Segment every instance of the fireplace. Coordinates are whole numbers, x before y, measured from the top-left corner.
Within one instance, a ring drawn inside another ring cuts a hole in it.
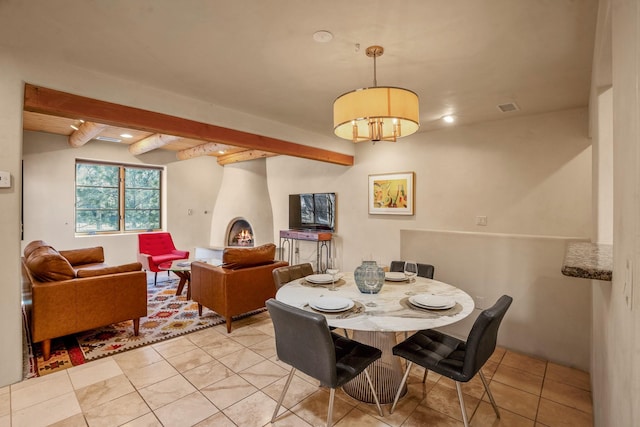
[[[231,246],[254,247],[254,239],[252,227],[249,222],[242,218],[239,218],[232,221],[228,227],[227,240],[227,246]]]
[[[272,208],[266,176],[266,158],[261,158],[250,161],[224,165],[221,185],[214,205],[211,220],[211,232],[209,240],[209,247],[222,248],[230,246],[230,233],[234,234],[231,229],[235,221],[241,219],[248,222],[253,241],[251,245],[255,247],[268,243],[274,242],[274,225]],[[242,242],[246,243],[247,239],[243,237]]]

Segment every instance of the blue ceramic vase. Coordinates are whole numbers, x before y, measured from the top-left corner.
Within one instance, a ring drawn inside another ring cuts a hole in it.
[[[372,294],[378,293],[381,289],[384,283],[385,277],[385,273],[383,268],[378,266],[375,261],[363,261],[362,264],[355,269],[354,274],[355,281],[358,288],[361,293]],[[376,271],[377,279],[377,286],[372,289],[367,288],[364,283],[365,271],[368,269],[373,269]]]

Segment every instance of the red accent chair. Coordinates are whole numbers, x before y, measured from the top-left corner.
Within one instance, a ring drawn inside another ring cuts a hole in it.
[[[143,233],[138,235],[139,248],[138,249],[138,260],[142,265],[143,269],[147,271],[151,271],[155,273],[154,280],[154,287],[157,282],[157,272],[162,271],[166,271],[159,268],[161,264],[177,260],[189,258],[189,251],[177,250],[169,232],[155,232],[153,233]]]

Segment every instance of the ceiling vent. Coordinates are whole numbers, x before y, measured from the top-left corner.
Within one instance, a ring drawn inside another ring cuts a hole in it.
[[[103,136],[97,136],[95,139],[97,140],[111,142],[115,142],[117,143],[122,141],[121,139],[109,137]]]
[[[520,110],[516,103],[510,102],[512,103],[509,103],[501,104],[497,106],[500,111],[504,113],[516,111]]]

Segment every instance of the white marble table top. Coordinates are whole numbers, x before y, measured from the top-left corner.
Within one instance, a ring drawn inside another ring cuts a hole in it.
[[[414,283],[386,281],[378,294],[363,294],[358,290],[352,273],[346,273],[337,284],[338,291],[330,291],[327,285],[314,285],[303,279],[297,279],[281,287],[276,294],[276,299],[291,305],[315,312],[307,303],[319,297],[340,297],[352,299],[356,305],[351,309],[341,313],[323,313],[327,319],[329,326],[362,331],[397,332],[436,328],[457,322],[468,316],[474,310],[474,301],[467,293],[451,285],[436,280],[418,277]],[[420,294],[432,294],[452,297],[456,302],[455,306],[446,310],[428,310],[415,307],[409,303],[407,293]],[[376,303],[375,307],[366,306],[371,302]]]

